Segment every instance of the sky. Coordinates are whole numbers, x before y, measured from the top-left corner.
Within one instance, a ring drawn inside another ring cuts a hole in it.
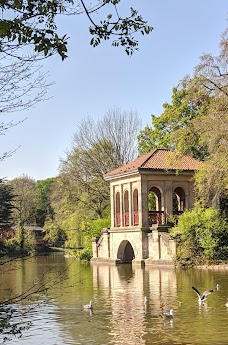
[[[0,163],[0,178],[4,177],[10,180],[25,174],[36,180],[40,180],[57,176],[60,160],[65,158],[66,152],[71,148],[73,141],[73,136],[82,120],[89,116],[95,119],[101,118],[109,110],[117,107],[124,111],[132,110],[137,111],[142,121],[142,129],[146,124],[151,125],[151,114],[158,116],[162,113],[164,103],[171,100],[172,90],[185,75],[193,73],[194,68],[199,62],[199,57],[206,52],[216,56],[219,51],[218,46],[221,36],[226,27],[228,10],[227,0],[140,0],[122,0],[124,9],[131,7],[135,8],[154,29],[150,35],[139,36],[139,45],[140,51],[130,57],[120,48],[113,48],[108,41],[95,48],[91,47],[89,43],[91,38],[88,33],[89,22],[85,16],[65,17],[58,20],[59,31],[67,34],[69,38],[68,47],[68,57],[63,63],[57,55],[43,61],[43,70],[49,74],[48,81],[55,83],[48,90],[48,100],[38,103],[35,107],[19,113],[8,114],[6,119],[16,121],[26,119],[23,123],[12,128],[0,137],[0,153],[18,148],[15,154]]]

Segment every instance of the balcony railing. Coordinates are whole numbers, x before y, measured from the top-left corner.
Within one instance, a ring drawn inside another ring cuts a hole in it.
[[[138,211],[134,211],[134,226],[138,225],[139,223],[139,218]]]
[[[116,222],[115,226],[118,227],[120,227],[121,223],[121,217],[120,213],[117,213],[116,216]]]
[[[164,211],[148,211],[148,225],[151,226],[154,224],[164,224]]]

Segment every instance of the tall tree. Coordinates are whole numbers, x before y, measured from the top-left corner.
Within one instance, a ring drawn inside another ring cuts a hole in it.
[[[53,207],[52,209],[50,198],[51,188],[54,182],[54,178],[49,178],[45,180],[38,180],[35,185],[36,197],[37,201],[36,214],[36,224],[42,227],[48,218],[52,219],[54,214]]]
[[[64,177],[66,185],[70,186],[70,192],[72,196],[88,207],[94,210],[96,215],[100,217],[107,208],[109,204],[109,185],[104,181],[103,176],[105,173],[126,163],[137,157],[137,142],[136,137],[141,125],[138,113],[133,111],[125,112],[118,108],[114,108],[106,113],[103,118],[96,121],[89,117],[80,123],[74,137],[74,141],[71,151],[67,154],[67,158],[61,162],[60,171]]]
[[[14,195],[11,187],[9,186],[5,180],[1,179],[0,180],[0,227],[2,227],[5,225],[9,225],[12,221],[12,217],[13,201]]]
[[[140,134],[138,138],[140,152],[146,152],[152,148],[161,146],[174,148],[180,153],[189,153],[196,157],[205,161],[203,169],[196,174],[196,188],[201,201],[204,205],[208,206],[212,205],[218,207],[222,197],[223,199],[222,205],[226,205],[225,201],[228,197],[228,86],[228,29],[226,29],[221,38],[219,55],[214,57],[210,54],[206,54],[202,56],[192,78],[185,77],[181,83],[179,88],[174,88],[171,105],[167,104],[163,105],[165,109],[159,118],[152,116],[152,127],[147,126]]]
[[[151,127],[147,125],[138,135],[139,149],[141,155],[155,148],[167,148],[177,150],[180,152],[188,153],[196,158],[203,159],[208,155],[206,148],[202,145],[200,136],[194,125],[194,120],[207,111],[211,99],[208,95],[204,95],[203,97],[195,99],[192,98],[192,88],[193,80],[187,77],[182,81],[180,82],[178,86],[173,88],[173,92],[170,105],[168,102],[163,104],[164,112],[159,116],[151,115],[152,123]]]
[[[21,176],[16,178],[8,182],[11,187],[15,195],[13,203],[14,208],[13,211],[13,219],[15,224],[23,225],[27,223],[34,224],[35,222],[36,211],[37,203],[35,189],[35,180],[31,178],[26,175]]]
[[[24,48],[25,53],[31,46],[31,52],[43,53],[44,56],[50,56],[56,53],[60,55],[63,60],[67,55],[67,35],[59,35],[56,20],[57,16],[62,14],[67,15],[77,15],[82,14],[86,15],[90,23],[89,32],[93,36],[90,43],[94,47],[100,44],[101,40],[108,40],[113,36],[112,46],[123,46],[127,54],[131,54],[138,49],[138,42],[135,37],[136,33],[147,34],[153,30],[139,14],[131,7],[129,15],[121,15],[120,10],[121,0],[95,0],[89,2],[85,0],[50,0],[46,2],[42,0],[20,0],[16,1],[8,0],[4,0],[0,5],[2,16],[0,23],[1,27],[0,42],[0,51],[5,54],[22,58],[22,54],[17,48]]]

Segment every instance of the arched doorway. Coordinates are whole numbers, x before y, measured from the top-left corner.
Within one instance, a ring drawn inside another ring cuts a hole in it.
[[[127,263],[132,262],[132,261],[134,258],[135,257],[133,248],[130,242],[126,240],[123,240],[120,244],[119,248],[118,249],[117,255],[117,259],[121,260],[122,263]]]
[[[176,215],[180,214],[185,210],[186,204],[186,200],[185,191],[180,187],[176,187],[173,194],[173,214]]]
[[[149,189],[148,194],[148,220],[149,226],[152,226],[152,224],[162,224],[163,220],[163,213],[161,209],[161,194],[160,190],[156,187],[153,187]]]

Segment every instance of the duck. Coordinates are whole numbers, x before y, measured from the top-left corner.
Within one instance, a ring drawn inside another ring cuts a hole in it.
[[[200,293],[193,285],[192,288],[198,296],[198,302],[201,303],[206,301],[208,295],[214,292],[216,290],[210,289],[212,290],[208,290],[204,291],[201,295]]]
[[[93,309],[93,306],[92,301],[91,299],[89,304],[82,305],[84,309]]]
[[[165,319],[167,319],[172,320],[174,317],[174,310],[172,309],[171,308],[169,312],[164,312],[160,313],[160,316],[164,318]]]

